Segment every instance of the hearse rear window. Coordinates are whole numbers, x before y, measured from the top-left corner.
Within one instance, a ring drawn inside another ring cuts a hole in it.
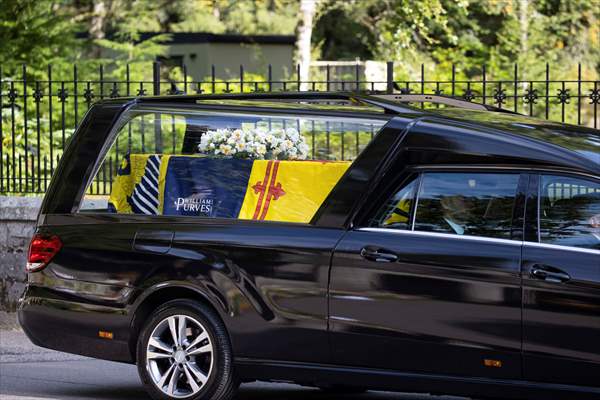
[[[171,109],[137,109],[127,112],[113,138],[113,142],[86,191],[80,211],[122,214],[161,215],[215,218],[231,218],[308,223],[352,162],[387,121],[387,119],[308,115],[303,116],[237,112],[233,113]]]

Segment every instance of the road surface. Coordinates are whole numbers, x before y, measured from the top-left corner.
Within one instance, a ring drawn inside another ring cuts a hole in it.
[[[34,346],[21,331],[13,329],[9,330],[3,329],[0,333],[0,400],[86,399],[103,400],[127,400],[148,399],[138,377],[136,367],[132,365],[103,361],[61,353]],[[335,396],[323,393],[318,390],[294,385],[265,383],[252,383],[242,385],[237,400],[323,400],[328,399],[379,400],[460,400],[459,398],[376,392],[369,392],[358,395]]]

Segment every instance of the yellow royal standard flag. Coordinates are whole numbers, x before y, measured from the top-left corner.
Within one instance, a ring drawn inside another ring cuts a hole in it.
[[[335,185],[350,166],[350,162],[289,161],[265,160],[256,160],[253,164],[246,192],[239,216],[240,219],[266,220],[308,223],[319,208]]]

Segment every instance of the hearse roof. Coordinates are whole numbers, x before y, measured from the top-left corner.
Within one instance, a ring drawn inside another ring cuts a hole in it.
[[[559,123],[518,114],[498,113],[448,108],[436,110],[435,114],[458,121],[467,122],[487,127],[496,131],[500,131],[523,137],[524,139],[561,147],[587,159],[592,163],[591,168],[596,171],[600,170],[600,134],[598,130],[574,125]]]

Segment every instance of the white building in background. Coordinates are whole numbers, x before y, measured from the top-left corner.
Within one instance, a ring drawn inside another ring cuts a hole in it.
[[[294,55],[295,37],[282,35],[241,35],[215,34],[195,32],[178,32],[169,34],[172,40],[164,44],[168,46],[167,55],[159,60],[166,66],[179,67],[186,66],[188,75],[193,77],[194,81],[206,80],[207,77],[211,77],[213,64],[215,68],[215,75],[217,79],[228,79],[239,78],[240,72],[239,66],[244,65],[244,74],[259,74],[266,77],[269,64],[272,65],[272,79],[276,81],[295,76]],[[140,40],[144,40],[156,34],[152,33],[143,33]]]

